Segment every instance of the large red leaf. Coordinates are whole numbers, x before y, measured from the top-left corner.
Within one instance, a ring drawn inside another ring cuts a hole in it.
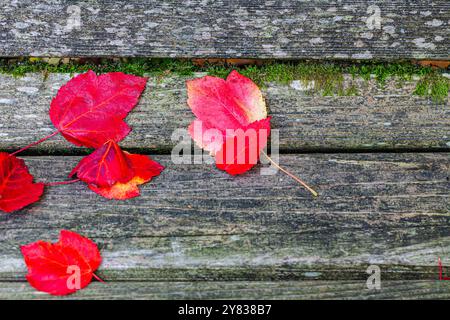
[[[95,272],[101,264],[101,258],[100,253],[95,243],[88,239],[74,232],[63,230],[62,229],[58,243],[52,243],[40,241],[20,247],[28,269],[27,280],[35,289],[55,295],[64,295],[72,293],[85,287],[90,283]]]
[[[94,185],[89,185],[89,188],[93,191],[102,196],[109,199],[124,200],[136,197],[140,195],[139,185],[149,182],[154,177],[159,175],[164,169],[164,167],[149,157],[144,155],[131,154],[124,152],[129,161],[134,172],[134,176],[128,182],[124,183],[119,182],[110,187],[100,188]]]
[[[134,173],[130,162],[124,153],[114,141],[110,140],[90,155],[82,159],[76,167],[72,171],[69,176],[70,177],[76,174],[80,180],[98,187],[109,187],[113,185],[117,182],[125,183],[132,179]]]
[[[7,153],[0,153],[0,210],[7,212],[10,212],[21,209],[26,206],[39,200],[44,190],[44,184],[40,183],[33,183],[33,177],[29,172],[23,160],[17,158]]]
[[[131,130],[123,120],[135,106],[146,84],[147,78],[140,77],[117,72],[109,73],[97,76],[92,70],[80,75],[70,80],[67,84],[60,88],[50,107],[50,116],[51,120],[60,133],[69,141],[79,146],[98,148],[109,140],[121,141]]]
[[[260,90],[255,83],[246,77],[241,75],[236,71],[232,71],[226,80],[215,77],[207,76],[187,82],[188,94],[188,104],[197,118],[189,127],[189,132],[194,141],[202,148],[208,151],[212,154],[225,160],[231,159],[231,161],[216,161],[218,168],[232,174],[240,174],[249,170],[257,163],[250,155],[256,154],[256,160],[260,159],[259,154],[267,143],[267,136],[270,131],[270,120],[267,116],[266,106]],[[251,132],[256,132],[255,138],[259,136],[263,129],[267,134],[265,138],[252,140],[253,135],[247,135],[247,142],[243,144],[238,144],[239,137]],[[237,161],[243,153],[245,161]],[[223,157],[226,153],[229,157]]]

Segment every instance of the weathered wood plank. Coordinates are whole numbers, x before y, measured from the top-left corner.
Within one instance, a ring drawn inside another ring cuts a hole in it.
[[[450,105],[448,101],[444,104],[435,104],[429,99],[411,95],[415,87],[415,81],[406,82],[399,88],[394,81],[389,81],[383,89],[373,81],[366,83],[361,79],[354,80],[348,76],[344,86],[354,85],[361,89],[361,96],[351,97],[327,97],[305,94],[305,87],[297,81],[289,85],[271,84],[264,91],[270,113],[273,117],[273,128],[279,129],[280,149],[286,151],[298,150],[375,149],[421,149],[450,148]],[[70,79],[69,74],[50,74],[47,80],[40,74],[30,74],[20,79],[5,75],[0,75],[0,149],[9,151],[17,149],[37,140],[55,130],[49,119],[48,111],[51,100],[62,85]],[[133,128],[133,132],[121,143],[123,147],[145,149],[150,151],[169,152],[178,140],[171,141],[172,133],[179,128],[186,128],[194,118],[186,103],[185,77],[169,77],[161,80],[151,78],[139,105],[129,116],[127,120]],[[74,146],[68,143],[60,136],[33,149],[45,152],[53,151],[58,152],[75,150]]]
[[[288,300],[295,299],[305,300],[310,299],[450,299],[450,283],[443,281],[382,281],[380,290],[368,290],[365,281],[287,281],[271,282],[267,281],[215,282],[200,281],[194,282],[109,282],[104,284],[96,282],[90,284],[89,287],[70,296],[56,297],[36,291],[26,283],[0,283],[0,299],[119,299],[228,299],[243,299],[247,300],[270,299]]]
[[[256,168],[244,176],[232,177],[217,170],[211,165],[173,165],[169,156],[154,157],[169,169],[142,189],[141,197],[124,202],[108,201],[89,191],[85,185],[79,184],[48,188],[42,201],[20,212],[0,215],[0,281],[23,279],[25,268],[19,249],[20,245],[41,239],[56,240],[60,229],[72,229],[92,238],[100,245],[105,260],[98,274],[108,280],[151,280],[160,281],[221,280],[303,280],[308,279],[331,280],[358,280],[367,278],[366,269],[369,264],[379,264],[384,279],[437,279],[437,258],[442,257],[445,266],[450,262],[450,238],[449,155],[441,153],[411,154],[332,154],[282,155],[279,162],[301,176],[319,191],[320,197],[314,199],[285,175],[261,176]],[[31,157],[26,160],[35,176],[45,181],[61,181],[78,161],[79,157]]]
[[[415,1],[413,6],[403,1],[304,1],[250,1],[246,0],[230,1],[156,1],[120,0],[116,1],[26,0],[14,1],[2,0],[0,16],[0,56],[141,56],[164,57],[221,57],[276,58],[391,59],[416,58],[449,59],[450,5],[447,0],[427,1]]]

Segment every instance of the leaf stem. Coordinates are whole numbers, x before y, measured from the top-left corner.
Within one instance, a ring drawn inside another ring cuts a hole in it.
[[[75,183],[80,181],[80,179],[73,179],[75,180],[64,181],[58,182],[46,183],[43,185],[47,186],[51,186],[64,185]]]
[[[22,152],[28,149],[45,141],[49,139],[58,134],[59,134],[59,130],[58,130],[47,136],[35,142],[30,144],[27,146],[12,153],[9,155],[13,156],[17,155],[17,154]]]
[[[94,273],[93,272],[93,277],[100,282],[105,283],[105,281],[103,280]]]
[[[318,193],[310,187],[304,182],[300,179],[291,173],[280,166],[274,161],[263,151],[261,151],[265,156],[273,165],[286,174],[299,183],[309,191],[316,197],[318,196]]]

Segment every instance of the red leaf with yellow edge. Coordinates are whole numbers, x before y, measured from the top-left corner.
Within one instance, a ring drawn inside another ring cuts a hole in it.
[[[110,140],[90,155],[82,159],[76,167],[72,171],[69,176],[70,177],[76,174],[79,179],[89,184],[99,187],[109,187],[118,182],[125,183],[132,179],[134,172],[130,161],[114,140]]]
[[[31,286],[38,290],[54,295],[66,295],[77,291],[85,287],[92,281],[92,277],[96,277],[94,273],[100,265],[102,260],[97,245],[89,239],[82,236],[74,232],[62,230],[58,242],[54,243],[39,241],[20,247],[28,269],[28,273],[26,277]]]
[[[92,70],[71,79],[67,84],[60,88],[56,96],[51,102],[50,113],[51,120],[60,133],[70,142],[79,146],[98,148],[109,140],[121,141],[131,130],[123,120],[136,105],[141,94],[145,88],[147,78],[116,72],[109,73],[97,76]]]
[[[125,152],[124,153],[129,161],[134,172],[134,176],[128,182],[124,183],[119,182],[110,187],[106,187],[100,188],[94,185],[89,185],[89,188],[98,194],[109,199],[124,200],[136,197],[140,195],[139,185],[149,182],[154,177],[159,175],[164,169],[164,167],[149,157],[144,155],[132,154]]]
[[[33,176],[29,173],[28,169],[23,160],[7,153],[0,153],[0,210],[7,212],[10,212],[24,208],[26,206],[39,200],[44,190],[44,183],[33,183]]]
[[[267,143],[267,137],[270,131],[270,120],[267,116],[266,106],[261,92],[255,83],[236,71],[232,71],[226,80],[215,77],[207,76],[187,82],[188,96],[188,104],[197,118],[189,127],[189,132],[194,141],[202,148],[216,156],[216,163],[218,168],[232,174],[241,174],[251,169],[257,162],[260,153],[265,147]],[[265,130],[267,135],[262,139],[257,138]],[[218,161],[217,155],[225,160]],[[243,156],[244,161],[238,161]],[[241,142],[240,137],[245,137]],[[250,134],[250,132],[256,133],[256,135]],[[226,153],[229,157],[223,157]],[[256,157],[249,156],[256,155]]]

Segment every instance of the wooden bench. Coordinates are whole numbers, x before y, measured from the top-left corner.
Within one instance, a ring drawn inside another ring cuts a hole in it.
[[[417,79],[404,81],[400,87],[390,78],[385,86],[346,75],[344,82],[360,82],[360,94],[356,96],[335,96],[309,95],[299,83],[270,83],[263,90],[275,128],[280,130],[280,163],[316,188],[320,196],[314,199],[285,175],[261,176],[257,167],[243,176],[232,177],[208,164],[174,165],[169,155],[175,143],[171,138],[173,130],[186,127],[194,117],[186,104],[185,80],[193,76],[170,75],[161,79],[151,78],[138,106],[126,119],[135,130],[120,144],[125,148],[151,155],[168,168],[158,178],[142,188],[142,196],[125,202],[108,201],[91,192],[82,184],[49,188],[41,201],[15,214],[0,214],[0,299],[55,298],[35,291],[25,281],[26,269],[18,246],[41,239],[56,240],[60,229],[73,230],[91,238],[100,246],[104,261],[97,274],[108,283],[93,282],[89,287],[65,298],[204,298],[289,299],[306,298],[450,298],[449,282],[439,281],[438,256],[446,266],[450,263],[450,107],[448,99],[441,104],[413,94]],[[398,1],[381,1],[376,5],[363,1],[330,2],[316,1],[138,1],[90,2],[21,0],[14,2],[3,1],[0,13],[0,57],[38,56],[131,56],[201,58],[205,57],[291,59],[417,59],[450,60],[450,2],[443,1],[418,1],[413,7]],[[68,74],[29,73],[22,77],[0,74],[0,150],[13,151],[54,131],[48,115],[49,103],[59,88],[72,77]],[[35,176],[44,181],[63,181],[83,153],[59,136],[32,149],[24,158]],[[370,264],[381,267],[381,290],[369,290],[366,284]],[[72,14],[81,16],[81,24],[66,22]]]

